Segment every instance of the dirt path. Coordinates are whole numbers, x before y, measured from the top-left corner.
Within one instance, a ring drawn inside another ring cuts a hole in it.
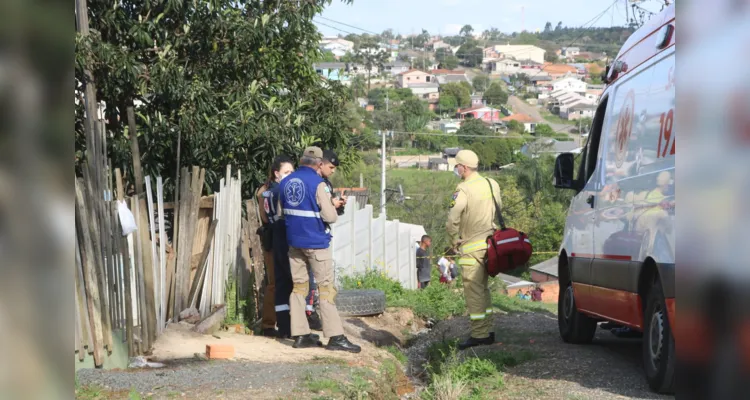
[[[570,134],[569,130],[575,125],[571,124],[565,124],[555,123],[545,120],[543,116],[542,116],[538,107],[528,104],[522,99],[516,96],[511,95],[508,100],[508,104],[514,113],[520,113],[528,115],[533,118],[536,123],[543,123],[548,125],[557,132],[564,133],[570,137],[577,140],[579,136],[577,135]]]
[[[82,395],[77,398],[90,399],[128,398],[129,391],[136,390],[143,398],[164,399],[175,398],[198,399],[340,399],[348,398],[342,389],[356,374],[362,375],[375,371],[387,360],[396,360],[384,347],[410,344],[404,351],[408,359],[402,369],[413,378],[401,398],[420,398],[428,349],[433,343],[465,337],[469,327],[468,318],[462,317],[440,322],[428,331],[408,310],[390,309],[385,315],[371,318],[347,318],[345,322],[347,336],[364,347],[362,353],[356,355],[316,349],[297,350],[290,347],[291,342],[277,341],[258,337],[221,333],[222,339],[190,334],[179,330],[171,331],[155,353],[155,358],[168,362],[167,367],[162,369],[118,371],[84,370],[77,373],[80,385],[97,385],[105,394],[101,397]],[[485,357],[497,352],[531,355],[528,360],[503,372],[504,387],[488,398],[501,399],[670,399],[652,393],[645,382],[640,360],[640,340],[616,338],[606,331],[598,331],[594,344],[586,346],[565,345],[557,334],[557,318],[553,313],[504,313],[495,317],[497,344],[468,350],[461,355]],[[238,349],[237,359],[230,361],[197,361],[192,354],[205,348],[206,341],[233,343]]]
[[[550,313],[519,313],[495,316],[497,343],[492,346],[486,346],[464,351],[480,357],[486,356],[493,352],[504,352],[515,353],[524,352],[533,354],[533,359],[505,371],[504,378],[505,387],[492,398],[500,399],[668,399],[673,397],[657,395],[651,392],[644,378],[640,358],[640,339],[618,339],[606,331],[598,330],[594,344],[586,346],[567,345],[558,336],[557,317]],[[468,318],[462,317],[437,324],[429,334],[419,339],[409,352],[410,365],[414,373],[419,373],[419,366],[426,362],[425,351],[431,341],[464,338],[469,326]]]

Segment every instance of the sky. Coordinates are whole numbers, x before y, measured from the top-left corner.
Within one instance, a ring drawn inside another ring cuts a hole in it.
[[[315,21],[324,36],[345,35],[349,33],[379,33],[391,27],[395,34],[408,35],[412,33],[419,34],[422,28],[428,30],[431,34],[456,35],[464,24],[470,24],[477,35],[486,29],[495,27],[506,33],[524,30],[530,31],[543,30],[547,21],[552,22],[554,28],[560,20],[564,26],[579,27],[591,20],[614,3],[612,7],[592,25],[604,27],[613,26],[624,26],[626,22],[625,6],[627,0],[443,0],[354,0],[350,6],[339,0],[332,0],[332,2]],[[656,0],[646,0],[641,3],[642,7],[657,13],[661,8],[662,1]],[[347,26],[336,23],[331,20],[351,25]]]

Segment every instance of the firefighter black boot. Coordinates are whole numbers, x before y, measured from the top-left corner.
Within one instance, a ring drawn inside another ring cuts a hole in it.
[[[361,347],[357,345],[352,343],[347,339],[345,335],[338,335],[330,338],[328,343],[326,347],[327,350],[340,351],[347,351],[353,353],[358,353],[361,351]]]
[[[308,334],[306,335],[301,335],[294,338],[295,340],[293,346],[295,348],[304,348],[319,347],[323,345],[319,340],[319,336],[314,334]]]
[[[458,350],[464,350],[468,348],[483,345],[488,345],[493,344],[494,341],[492,337],[482,338],[484,339],[479,339],[471,337],[463,343],[458,344]]]
[[[307,317],[308,323],[311,330],[321,331],[322,329],[322,323],[316,311],[312,311]]]

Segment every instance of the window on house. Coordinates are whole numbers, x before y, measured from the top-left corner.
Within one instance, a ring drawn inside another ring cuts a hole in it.
[[[430,78],[428,75],[426,78],[425,76],[426,82],[430,82]]]
[[[410,77],[406,77],[408,78],[406,79],[410,81],[411,78]]]

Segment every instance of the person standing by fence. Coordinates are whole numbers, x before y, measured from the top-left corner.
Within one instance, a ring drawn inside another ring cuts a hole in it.
[[[500,193],[499,184],[493,180],[482,177],[477,171],[479,160],[476,154],[469,150],[460,150],[456,156],[456,166],[453,172],[463,181],[458,184],[451,201],[449,214],[446,224],[446,229],[454,249],[458,249],[465,298],[471,321],[471,336],[457,347],[462,350],[470,347],[494,343],[491,300],[488,284],[488,276],[484,260],[487,252],[487,237],[491,236],[494,229],[493,219],[496,208],[493,199],[497,200],[497,207],[500,207]]]
[[[423,235],[420,242],[420,246],[416,249],[417,267],[417,272],[419,283],[419,288],[424,289],[429,285],[431,278],[431,259],[429,255],[429,249],[431,245],[431,237],[427,235]]]
[[[330,350],[339,350],[357,353],[361,351],[360,347],[350,342],[344,334],[342,323],[335,305],[336,291],[334,285],[332,256],[330,246],[331,235],[326,225],[336,222],[337,214],[332,202],[330,191],[320,175],[323,153],[319,147],[308,147],[304,151],[299,164],[299,169],[287,177],[280,185],[280,207],[284,215],[289,246],[289,259],[293,281],[293,289],[289,299],[292,335],[295,339],[294,348],[316,347],[319,342],[312,337],[305,313],[305,299],[309,290],[308,264],[312,270],[320,291],[320,309],[324,335],[329,338],[326,348]]]
[[[261,324],[263,336],[275,337],[279,334],[276,329],[277,319],[276,310],[278,306],[275,300],[276,285],[273,249],[273,226],[275,219],[275,205],[271,196],[271,190],[278,186],[279,182],[294,170],[292,159],[283,155],[275,157],[269,172],[267,181],[256,191],[256,197],[259,207],[259,212],[262,224],[257,233],[260,237],[264,255],[264,266],[267,282],[265,290]]]

